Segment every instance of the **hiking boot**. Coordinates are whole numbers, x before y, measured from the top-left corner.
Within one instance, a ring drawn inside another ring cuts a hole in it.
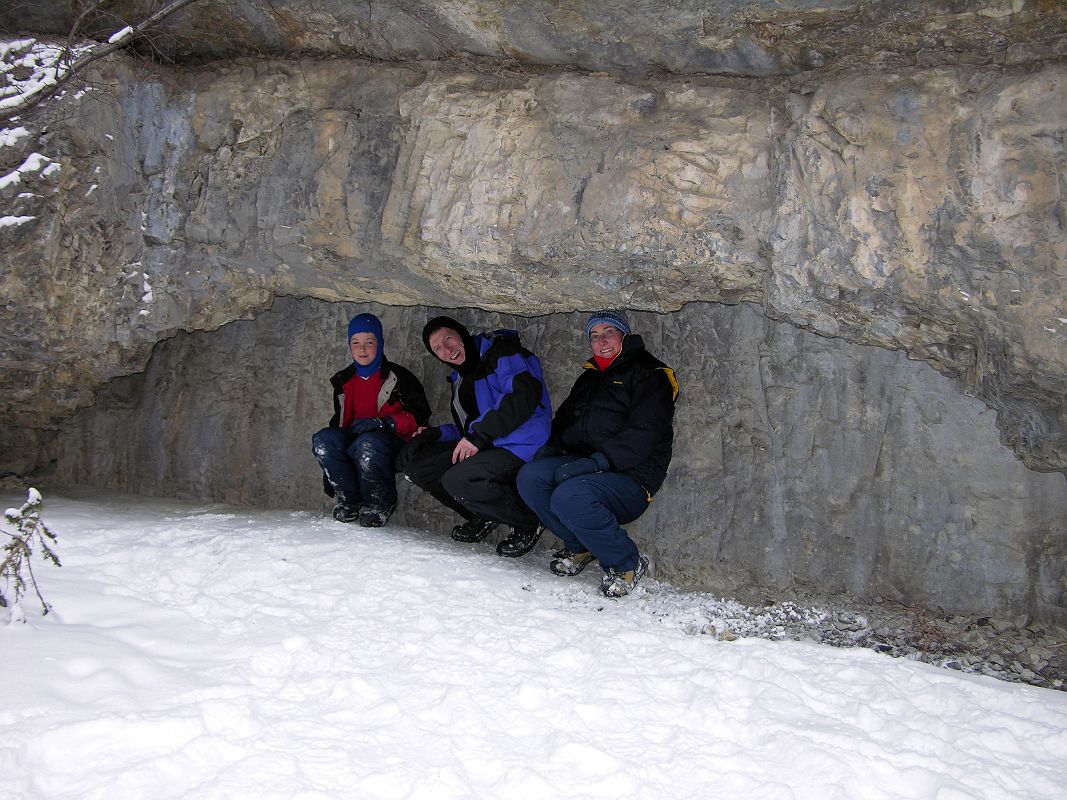
[[[364,507],[359,514],[359,523],[361,527],[383,527],[389,519],[392,509],[388,510],[381,510]]]
[[[544,529],[540,524],[532,526],[519,528],[512,526],[512,533],[497,545],[498,554],[505,557],[519,557],[530,551],[538,541]]]
[[[599,590],[602,595],[609,598],[620,598],[630,593],[647,570],[648,564],[648,558],[639,555],[639,563],[635,569],[617,573],[614,568],[609,568],[603,580]]]
[[[478,542],[484,540],[495,528],[498,523],[491,520],[480,518],[474,518],[454,527],[451,535],[454,540],[461,542]]]
[[[588,551],[576,553],[564,548],[555,552],[549,566],[551,572],[559,576],[572,576],[577,575],[597,559]]]
[[[349,523],[356,522],[360,517],[360,504],[351,504],[341,501],[335,504],[332,511],[332,515],[335,520],[344,523]]]

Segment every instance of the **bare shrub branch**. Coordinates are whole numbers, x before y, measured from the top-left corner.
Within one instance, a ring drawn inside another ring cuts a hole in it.
[[[101,6],[100,1],[86,6],[78,16],[70,32],[66,44],[50,66],[51,75],[25,91],[8,97],[0,98],[0,118],[6,121],[23,114],[55,94],[68,82],[92,63],[127,46],[135,37],[145,34],[175,12],[200,0],[172,0],[136,24],[129,25],[115,32],[107,41],[78,49],[74,44],[79,28],[86,17]]]

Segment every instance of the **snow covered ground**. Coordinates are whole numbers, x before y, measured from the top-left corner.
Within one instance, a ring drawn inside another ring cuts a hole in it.
[[[622,602],[599,599],[595,570],[567,580],[546,572],[549,540],[522,560],[501,560],[489,544],[459,545],[448,538],[396,527],[369,531],[306,513],[258,512],[119,496],[49,496],[42,517],[57,535],[62,568],[38,565],[37,577],[55,612],[42,618],[26,598],[27,624],[0,626],[0,796],[7,798],[217,799],[444,798],[876,798],[1062,798],[1067,796],[1067,693],[962,674],[865,650],[753,639],[726,642],[689,633],[701,599],[650,581]],[[4,492],[3,507],[21,505],[26,495]]]

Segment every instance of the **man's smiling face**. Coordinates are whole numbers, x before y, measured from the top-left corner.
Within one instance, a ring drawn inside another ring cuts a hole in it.
[[[428,338],[431,352],[442,362],[454,367],[462,365],[466,357],[463,340],[459,333],[451,328],[443,327],[432,333]]]

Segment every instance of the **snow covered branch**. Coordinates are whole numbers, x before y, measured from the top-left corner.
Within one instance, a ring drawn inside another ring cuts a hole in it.
[[[136,24],[126,25],[109,37],[107,41],[77,48],[73,43],[79,26],[87,11],[80,15],[65,46],[46,46],[29,39],[0,44],[0,72],[7,80],[8,86],[0,86],[0,120],[10,120],[26,112],[57,92],[62,86],[92,63],[128,45],[135,36],[146,33],[174,13],[199,0],[172,0]],[[25,72],[29,77],[14,78],[17,71]]]
[[[25,621],[20,601],[28,587],[32,587],[42,607],[43,614],[47,615],[51,609],[39,590],[33,571],[31,560],[35,548],[40,550],[42,558],[56,566],[61,566],[57,554],[50,548],[50,543],[55,543],[56,537],[40,519],[42,497],[36,489],[31,488],[28,492],[27,501],[19,509],[9,508],[4,513],[5,522],[16,526],[18,533],[0,529],[2,533],[11,539],[0,551],[5,555],[0,564],[0,579],[4,582],[3,591],[0,595],[0,606],[10,608],[10,622]]]

